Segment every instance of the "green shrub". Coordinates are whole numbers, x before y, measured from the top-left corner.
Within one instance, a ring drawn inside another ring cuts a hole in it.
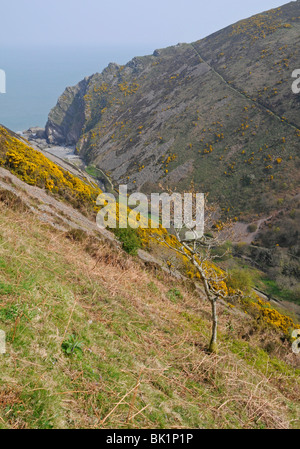
[[[240,290],[244,292],[249,292],[251,289],[253,282],[251,273],[247,269],[243,269],[235,268],[229,272],[227,280],[227,285],[233,289],[237,289]]]
[[[134,255],[136,255],[139,248],[142,246],[141,241],[135,229],[129,227],[124,229],[120,229],[120,228],[115,230],[115,234],[116,236],[122,244],[122,248],[129,254]]]
[[[170,300],[171,301],[175,303],[180,299],[183,299],[183,297],[180,291],[176,288],[173,288],[168,291],[167,296]]]

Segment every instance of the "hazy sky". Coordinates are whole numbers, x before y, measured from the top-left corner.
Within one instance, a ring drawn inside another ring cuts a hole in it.
[[[72,44],[93,45],[112,45],[153,44],[153,47],[161,47],[178,43],[195,41],[239,20],[260,12],[283,5],[284,0],[155,0],[32,0],[9,0],[1,2],[0,12],[1,16],[0,43],[5,46],[48,45],[68,45]]]

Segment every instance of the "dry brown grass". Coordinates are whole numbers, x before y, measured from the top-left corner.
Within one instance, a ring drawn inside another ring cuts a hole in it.
[[[259,348],[257,334],[251,334],[246,342],[240,335],[241,318],[220,307],[220,355],[209,355],[206,351],[210,330],[210,307],[187,283],[178,281],[164,273],[147,271],[137,261],[118,250],[90,238],[74,241],[66,238],[65,234],[35,221],[30,214],[18,215],[7,208],[1,218],[3,239],[0,243],[1,257],[17,268],[12,279],[16,288],[22,286],[24,264],[35,272],[47,274],[46,283],[37,276],[29,292],[25,292],[30,309],[20,313],[13,343],[9,343],[9,355],[1,369],[3,373],[2,384],[4,391],[18,391],[17,395],[10,393],[0,401],[0,422],[5,427],[37,426],[31,418],[36,402],[45,401],[47,421],[37,424],[42,427],[53,421],[55,427],[98,428],[151,428],[156,427],[179,428],[196,427],[219,428],[285,428],[298,427],[296,409],[299,398],[299,386],[291,364],[287,365],[280,361],[276,362]],[[70,333],[88,334],[82,360],[68,359],[61,353],[60,342]],[[27,347],[17,346],[25,322],[32,330]],[[30,411],[4,415],[4,400],[13,411],[23,402]],[[183,299],[176,302],[169,301],[168,292],[175,286],[180,289]],[[9,296],[2,297],[1,303],[8,305],[18,298]],[[264,329],[261,334],[265,338],[272,338],[272,332]],[[63,305],[58,291],[66,289]],[[38,314],[32,318],[31,311],[38,309]],[[47,255],[46,260],[36,261],[42,255]],[[106,365],[111,371],[110,375],[104,373]],[[228,322],[234,328],[228,332]],[[88,327],[92,322],[93,332]],[[8,248],[14,248],[13,255]]]
[[[275,396],[273,386],[275,378],[267,373],[263,375],[229,353],[222,356],[205,354],[205,339],[207,334],[199,334],[199,342],[195,341],[195,332],[187,332],[184,336],[174,343],[174,337],[167,338],[161,333],[155,331],[156,336],[159,340],[159,348],[156,359],[162,359],[167,355],[173,357],[182,374],[180,378],[165,377],[164,372],[169,368],[149,368],[145,366],[141,371],[143,375],[143,383],[151,383],[154,379],[165,378],[173,385],[175,390],[193,392],[185,386],[188,378],[201,383],[206,383],[213,388],[220,388],[220,376],[222,376],[222,385],[225,391],[222,403],[207,407],[216,420],[228,412],[230,413],[229,403],[234,404],[236,408],[242,410],[247,417],[247,421],[239,420],[242,427],[251,428],[254,420],[264,422],[268,428],[289,428],[289,421],[284,417],[286,406],[284,399],[279,390]],[[113,297],[122,297],[128,301],[143,318],[149,297],[145,286],[153,280],[153,274],[145,271],[132,259],[120,251],[112,251],[111,247],[102,245],[92,259],[79,257],[80,249],[78,248],[79,253],[67,252],[66,260],[71,263],[77,265],[79,270],[84,272],[87,277],[97,277]],[[210,315],[210,305],[200,300],[197,294],[193,294],[184,284],[180,286],[184,291],[185,302],[180,305],[169,304],[166,310],[167,293],[170,288],[174,286],[174,280],[164,273],[160,273],[162,279],[155,279],[155,284],[161,294],[154,296],[149,310],[155,317],[156,323],[159,317],[163,325],[166,320],[171,322],[173,326],[181,326],[180,313],[186,310],[187,304],[189,308],[206,316]],[[182,360],[176,360],[176,353],[186,342],[192,340],[193,345],[189,353]],[[226,324],[228,319],[226,315],[221,314],[221,331],[225,332]],[[146,341],[145,350],[149,351],[149,346],[155,345],[150,336]],[[125,396],[119,401],[111,413],[115,412],[117,408],[131,392],[127,392]],[[296,399],[299,392],[293,391],[290,396]],[[283,383],[284,378],[281,374],[280,379]],[[200,399],[196,396],[196,405]],[[186,363],[184,359],[193,360]],[[105,424],[106,418],[100,423]],[[197,350],[202,346],[202,351]],[[96,264],[93,263],[96,256]]]

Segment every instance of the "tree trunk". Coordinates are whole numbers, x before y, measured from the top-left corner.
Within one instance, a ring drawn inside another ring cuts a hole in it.
[[[213,353],[217,353],[218,352],[217,343],[217,327],[218,321],[217,312],[216,299],[211,299],[212,313],[212,334],[210,343],[209,348],[209,352]]]

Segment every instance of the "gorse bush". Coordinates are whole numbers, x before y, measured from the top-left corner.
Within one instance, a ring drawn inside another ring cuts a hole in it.
[[[264,302],[256,294],[256,302],[252,301],[251,306],[255,308],[262,320],[272,326],[282,331],[285,334],[289,336],[290,330],[298,328],[291,318],[281,313],[277,310],[273,308],[269,302]]]
[[[23,181],[30,185],[38,186],[69,201],[73,206],[82,209],[83,205],[85,209],[93,210],[97,196],[102,192],[96,185],[89,185],[82,181],[65,170],[59,167],[48,159],[41,153],[31,148],[8,132],[5,128],[0,127],[0,166],[6,168]]]

